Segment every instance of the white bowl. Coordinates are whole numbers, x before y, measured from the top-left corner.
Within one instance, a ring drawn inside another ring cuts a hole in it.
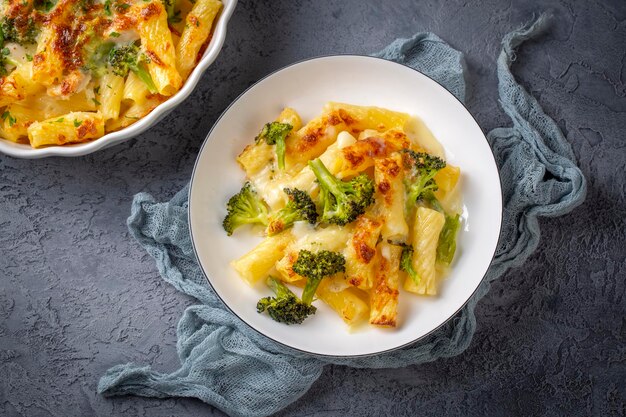
[[[461,103],[443,87],[428,77],[408,67],[385,60],[362,56],[328,56],[296,63],[267,76],[243,93],[223,114],[212,129],[202,147],[194,169],[189,197],[189,218],[192,241],[198,261],[215,292],[233,313],[255,330],[279,343],[301,351],[317,355],[342,356],[370,355],[398,348],[420,339],[446,322],[464,305],[480,284],[494,255],[499,236],[502,216],[502,202],[499,175],[492,152],[479,126]],[[250,143],[264,123],[275,118],[282,108],[289,106],[297,110],[305,122],[319,113],[327,101],[379,106],[419,116],[445,148],[448,162],[461,168],[464,204],[463,229],[459,234],[457,255],[450,276],[438,286],[440,294],[435,297],[416,296],[401,291],[399,299],[399,328],[383,329],[367,325],[351,332],[335,312],[322,302],[317,300],[318,312],[300,325],[289,326],[272,321],[267,315],[257,313],[255,307],[258,299],[272,292],[262,284],[254,288],[248,286],[229,265],[230,261],[249,251],[262,239],[240,229],[231,237],[226,236],[221,224],[228,198],[239,190],[244,180],[244,174],[235,159],[246,144]]]
[[[214,29],[213,36],[203,56],[180,90],[166,101],[157,106],[153,111],[132,125],[117,131],[109,133],[98,139],[84,143],[59,146],[52,146],[36,149],[27,144],[19,144],[0,138],[0,152],[14,157],[32,159],[53,156],[59,156],[72,157],[85,155],[114,145],[127,140],[145,131],[157,123],[188,97],[196,86],[204,72],[217,57],[224,43],[228,22],[235,8],[237,0],[222,0],[223,8],[219,15]]]

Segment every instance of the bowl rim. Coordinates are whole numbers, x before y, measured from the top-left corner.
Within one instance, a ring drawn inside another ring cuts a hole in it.
[[[326,54],[302,59],[270,72],[248,87],[232,101],[216,120],[204,140],[198,152],[192,173],[188,191],[188,206],[187,211],[189,232],[194,256],[210,288],[227,310],[248,327],[258,334],[288,349],[315,357],[324,358],[366,358],[392,352],[414,344],[426,338],[445,325],[459,313],[468,303],[483,284],[487,274],[492,265],[502,238],[502,225],[504,218],[504,199],[501,175],[494,152],[482,129],[475,118],[464,103],[439,82],[426,74],[405,64],[378,57],[360,54],[348,53],[344,54]],[[199,258],[190,221],[192,205],[191,200],[194,180],[200,157],[214,130],[221,120],[234,104],[240,100],[246,93],[266,79],[288,68],[311,61],[327,59],[337,57],[354,57],[378,60],[402,66],[423,75],[440,86],[448,94],[460,103],[479,129],[489,148],[496,170],[500,191],[500,215],[498,227],[498,236],[489,265],[475,288],[459,308],[440,324],[426,333],[410,341],[391,348],[369,353],[349,355],[335,355],[312,352],[286,344],[267,335],[242,318],[227,304],[213,285]]]
[[[157,106],[148,114],[135,123],[122,129],[108,133],[92,141],[82,143],[63,145],[55,145],[42,148],[36,148],[15,143],[0,137],[0,153],[16,158],[31,159],[36,159],[54,156],[69,157],[74,157],[86,155],[101,150],[128,140],[144,132],[156,124],[171,111],[182,103],[196,88],[203,74],[219,55],[225,41],[228,23],[235,9],[238,0],[222,0],[223,7],[217,17],[217,21],[208,48],[179,91]]]

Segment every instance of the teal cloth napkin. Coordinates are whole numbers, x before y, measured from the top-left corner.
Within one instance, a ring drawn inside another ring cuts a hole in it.
[[[585,179],[575,164],[572,150],[554,121],[544,113],[538,102],[517,83],[509,69],[515,58],[515,48],[542,29],[547,21],[543,15],[532,24],[508,34],[502,42],[503,47],[497,63],[500,101],[513,126],[494,129],[487,136],[500,169],[504,198],[504,218],[499,247],[486,277],[472,298],[454,318],[426,338],[407,348],[367,358],[317,358],[285,348],[256,333],[227,310],[209,287],[195,260],[189,235],[187,213],[188,185],[167,203],[158,203],[147,193],[135,195],[128,224],[131,233],[156,261],[161,276],[177,289],[197,299],[200,303],[186,309],[177,327],[180,369],[170,374],[131,364],[119,365],[109,369],[99,382],[98,391],[106,396],[131,394],[152,397],[194,397],[213,405],[233,416],[267,416],[282,409],[303,395],[320,375],[324,366],[331,363],[357,367],[382,368],[408,366],[456,355],[468,347],[477,326],[473,308],[488,291],[492,281],[502,276],[509,268],[521,265],[536,248],[540,237],[538,216],[558,216],[571,210],[582,202],[586,193]],[[463,102],[465,93],[463,56],[435,35],[428,33],[419,33],[409,39],[398,39],[375,56],[405,64],[437,80]]]

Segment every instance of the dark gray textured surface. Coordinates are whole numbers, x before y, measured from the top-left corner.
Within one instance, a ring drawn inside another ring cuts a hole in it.
[[[161,416],[224,415],[195,399],[154,400],[133,397],[105,399],[94,393],[99,376],[110,366],[127,361],[149,364],[164,372],[176,369],[175,325],[184,308],[192,302],[162,282],[149,256],[128,236],[125,223],[133,193],[148,191],[161,200],[169,198],[189,179],[197,151],[212,123],[235,97],[263,75],[299,59],[322,54],[375,52],[397,37],[406,37],[418,31],[431,30],[465,53],[469,70],[469,107],[485,131],[509,122],[498,106],[494,66],[502,36],[536,12],[550,8],[557,15],[550,33],[522,48],[514,72],[566,132],[589,183],[588,201],[566,217],[543,220],[541,247],[524,267],[506,274],[477,307],[478,330],[469,349],[458,357],[398,370],[358,370],[329,366],[308,394],[279,415],[283,416],[544,415],[624,415],[626,411],[626,262],[626,2],[553,1],[415,2],[411,1],[363,2],[353,1],[240,1],[230,26],[225,48],[191,97],[154,129],[124,144],[83,158],[29,161],[0,157],[0,416]]]

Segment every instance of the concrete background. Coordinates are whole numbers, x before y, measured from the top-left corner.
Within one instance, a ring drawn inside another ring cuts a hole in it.
[[[502,36],[541,10],[552,10],[556,16],[551,32],[520,50],[514,72],[565,131],[590,185],[586,203],[567,216],[542,220],[542,245],[524,267],[507,273],[477,307],[478,330],[468,351],[457,357],[399,370],[359,370],[328,366],[311,391],[279,416],[551,415],[625,415],[626,347],[625,252],[626,230],[626,1],[411,1],[239,1],[223,51],[188,100],[151,131],[119,146],[81,158],[31,161],[0,157],[0,416],[223,416],[217,409],[192,399],[103,398],[94,392],[100,375],[112,365],[134,360],[167,372],[177,367],[174,329],[180,314],[192,301],[162,282],[150,257],[129,237],[125,224],[133,194],[146,190],[162,201],[169,198],[189,180],[195,156],[208,130],[227,105],[249,85],[275,69],[304,58],[331,53],[372,53],[399,37],[407,37],[418,31],[433,31],[466,54],[469,73],[468,106],[485,131],[510,124],[497,103],[495,64]]]

